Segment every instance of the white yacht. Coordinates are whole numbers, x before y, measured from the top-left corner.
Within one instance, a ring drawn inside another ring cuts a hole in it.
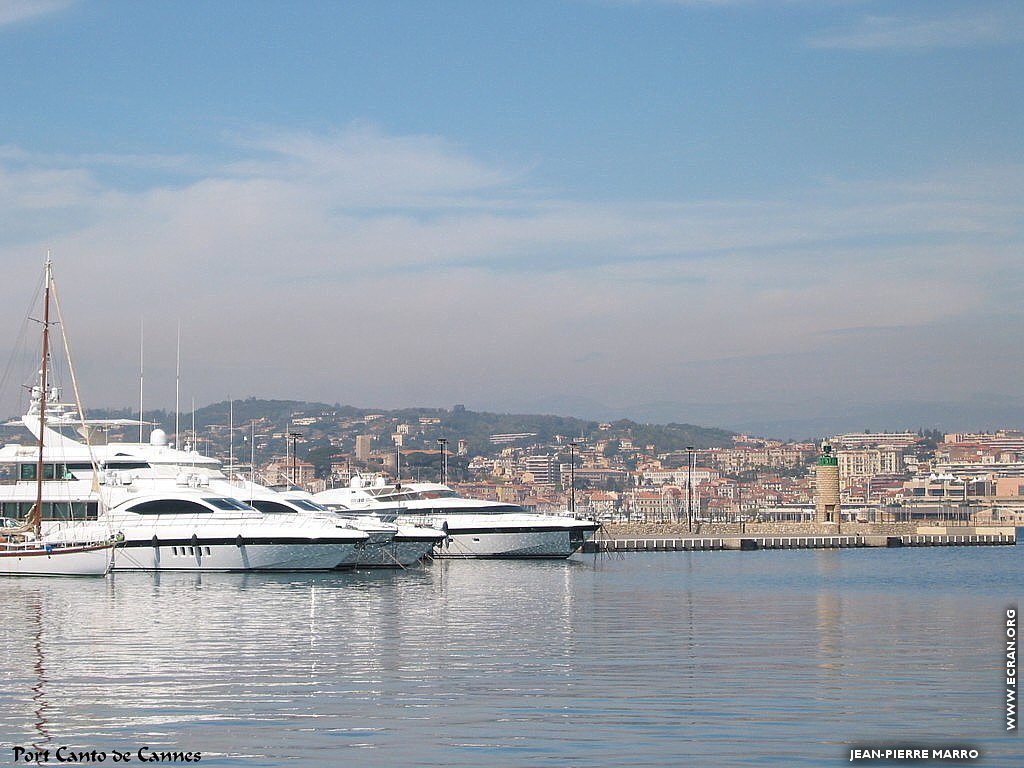
[[[84,444],[61,433],[58,428],[72,424],[69,406],[59,404],[59,390],[50,390],[45,424],[46,444],[42,464],[42,532],[48,541],[79,541],[85,533],[120,540],[113,554],[112,570],[326,570],[351,561],[354,550],[369,540],[368,533],[315,516],[301,517],[264,514],[233,495],[210,489],[209,477],[198,469],[206,458],[169,448],[161,430],[154,430],[148,452],[130,444]],[[0,484],[0,517],[23,518],[34,501],[38,464],[35,447],[11,443],[0,448],[0,467],[8,468],[8,479]],[[32,407],[21,423],[34,435],[40,431],[38,387]],[[163,462],[150,462],[149,453],[163,455]]]
[[[585,541],[593,536],[599,526],[596,522],[567,516],[529,513],[518,505],[462,497],[446,484],[420,482],[389,484],[379,477],[370,480],[357,476],[352,479],[348,487],[332,489],[314,495],[315,499],[328,507],[339,506],[355,511],[392,510],[400,523],[413,523],[441,529],[447,533],[446,543],[435,552],[436,557],[469,558],[567,558],[580,549]]]
[[[120,443],[104,446],[104,455],[116,461],[129,456],[146,463],[146,475],[181,482],[183,477],[228,497],[233,497],[261,510],[264,515],[285,523],[309,519],[318,520],[320,525],[334,526],[339,536],[358,536],[363,538],[349,549],[337,566],[408,567],[430,554],[446,539],[443,531],[411,523],[395,524],[394,516],[381,513],[368,516],[341,509],[329,509],[319,504],[307,493],[288,484],[279,488],[261,484],[232,472],[225,473],[221,460],[200,454],[194,450],[178,450],[169,444],[162,430],[153,430],[149,443]]]
[[[397,523],[391,509],[378,509],[369,515],[338,507],[328,508],[316,502],[311,495],[288,483],[278,486],[264,485],[231,472],[225,473],[221,460],[199,454],[193,450],[179,451],[168,445],[163,431],[155,431],[156,437],[147,444],[119,444],[118,450],[129,452],[145,459],[152,472],[168,477],[183,472],[188,473],[224,495],[239,498],[245,501],[260,499],[263,506],[253,503],[267,514],[291,516],[291,519],[314,518],[343,530],[362,532],[368,539],[339,566],[406,567],[413,565],[432,553],[446,538],[446,532],[411,522]]]
[[[210,486],[227,493],[231,492],[267,515],[293,515],[298,518],[311,517],[329,520],[339,527],[361,531],[367,536],[367,540],[354,549],[349,559],[339,564],[339,567],[409,567],[434,551],[445,539],[445,532],[425,527],[406,524],[399,525],[376,515],[352,514],[346,510],[329,508],[315,501],[309,493],[294,488],[279,492],[248,480],[230,480],[218,472],[210,477]]]

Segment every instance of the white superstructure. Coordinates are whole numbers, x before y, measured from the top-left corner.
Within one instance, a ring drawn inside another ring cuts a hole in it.
[[[421,482],[388,484],[381,478],[366,479],[355,476],[347,487],[328,490],[315,495],[315,499],[329,507],[337,506],[356,511],[387,509],[397,515],[398,522],[414,523],[444,530],[449,535],[444,545],[434,554],[438,557],[491,558],[566,558],[575,553],[598,528],[597,522],[561,515],[532,514],[517,505],[463,497],[447,485]]]

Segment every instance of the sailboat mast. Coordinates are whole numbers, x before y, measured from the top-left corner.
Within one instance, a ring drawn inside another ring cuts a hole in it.
[[[36,472],[37,490],[36,501],[31,522],[33,532],[38,536],[41,532],[42,500],[44,460],[44,444],[45,414],[48,395],[48,375],[50,308],[50,295],[52,276],[52,265],[48,254],[45,266],[45,281],[42,356],[40,405],[39,410],[40,426],[38,440],[38,456]]]

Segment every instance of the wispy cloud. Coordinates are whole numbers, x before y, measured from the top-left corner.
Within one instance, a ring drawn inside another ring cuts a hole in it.
[[[120,168],[160,164],[157,160],[98,155],[50,158],[9,147],[0,150],[0,259],[5,265],[0,321],[18,327],[19,287],[32,284],[42,254],[52,246],[60,276],[82,290],[62,293],[78,337],[93,341],[78,357],[103,361],[94,371],[112,405],[130,400],[135,362],[132,348],[110,347],[111,328],[136,327],[139,314],[168,318],[167,341],[178,316],[207,342],[191,356],[205,378],[200,401],[239,391],[238,376],[263,394],[384,402],[453,402],[526,391],[562,391],[569,376],[634,396],[636,370],[676,369],[703,360],[819,352],[832,346],[830,332],[852,327],[920,328],[971,315],[1013,289],[1024,200],[992,191],[1024,188],[1024,169],[949,171],[941,178],[826,184],[786,198],[703,201],[580,201],[531,187],[529,169],[496,167],[434,136],[396,136],[361,126],[324,135],[269,131],[236,141],[234,161],[213,164],[206,172],[143,186],[118,183]],[[350,346],[363,337],[396,354],[374,354],[372,366],[357,365]],[[672,378],[653,377],[642,397],[674,397]],[[624,349],[628,364],[609,369],[597,352]]]
[[[41,16],[61,11],[75,3],[78,0],[0,0],[0,27],[24,21]]]
[[[865,17],[854,28],[823,33],[808,39],[810,47],[827,49],[919,51],[941,48],[961,48],[1000,45],[1024,40],[1024,14],[1019,7],[981,8],[943,16],[899,15],[870,15]]]

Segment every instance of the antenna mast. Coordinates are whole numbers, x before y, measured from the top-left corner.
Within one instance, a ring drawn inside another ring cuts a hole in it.
[[[175,447],[179,450],[181,449],[180,426],[180,352],[181,330],[180,320],[179,318],[177,329],[176,366],[175,399]]]
[[[143,398],[144,372],[144,317],[140,321],[140,372],[139,419],[139,443],[144,443],[144,428],[143,423],[144,419]]]
[[[229,480],[233,477],[234,469],[233,438],[233,399],[229,397]]]

